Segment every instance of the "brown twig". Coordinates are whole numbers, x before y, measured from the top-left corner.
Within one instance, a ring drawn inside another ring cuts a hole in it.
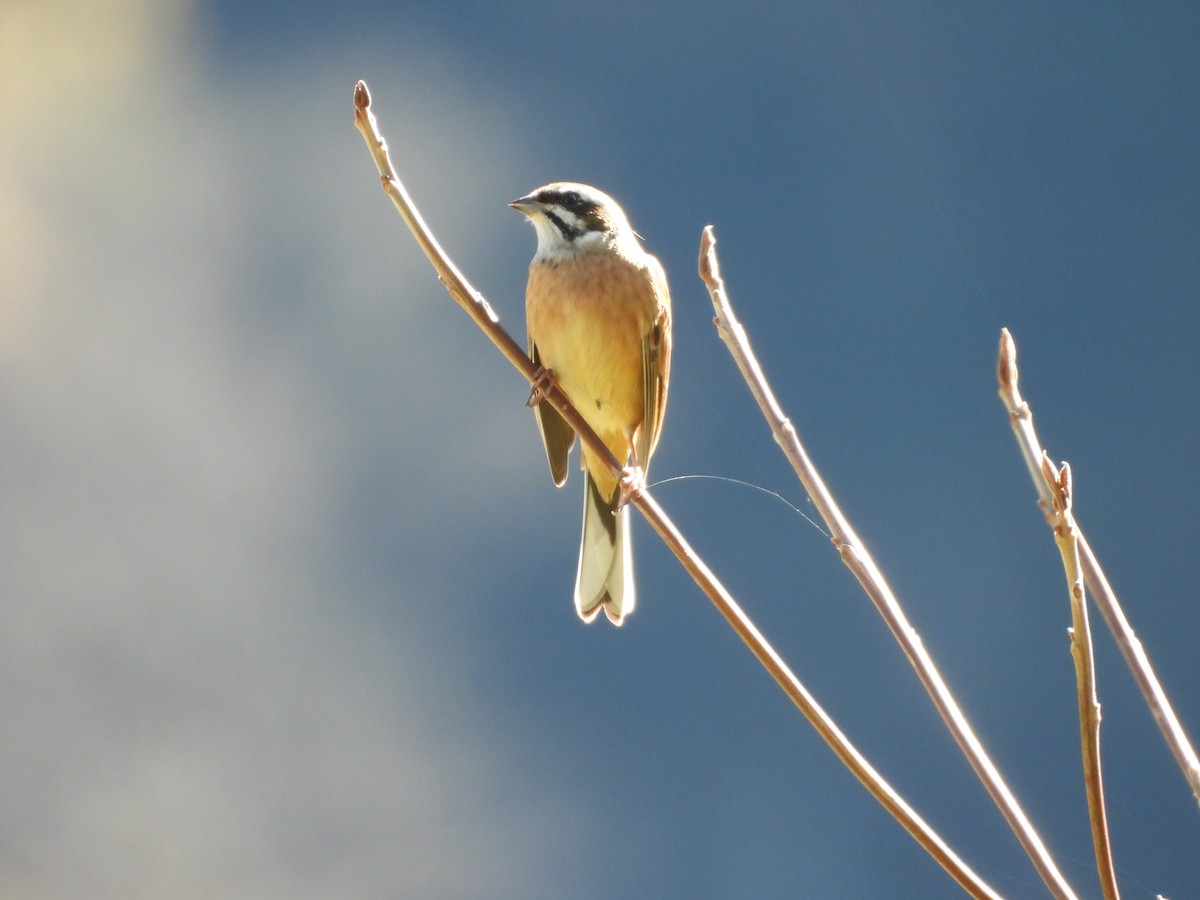
[[[1043,456],[1041,469],[1044,480],[1051,492],[1054,538],[1061,555],[1067,580],[1072,621],[1070,632],[1072,657],[1075,665],[1084,778],[1094,847],[1101,886],[1106,900],[1118,900],[1119,895],[1112,858],[1106,814],[1099,746],[1101,711],[1097,696],[1093,651],[1082,577],[1080,573],[1077,530],[1072,511],[1072,488],[1070,467],[1065,463],[1057,471],[1047,456]]]
[[[979,878],[878,774],[845,737],[691,547],[645,488],[632,501],[742,640],[836,754],[877,799],[973,898],[999,898],[998,894]],[[355,124],[366,142],[382,178],[384,188],[433,265],[446,289],[531,384],[535,375],[534,366],[524,350],[511,338],[482,296],[469,285],[444,252],[423,221],[393,169],[386,146],[370,109],[370,97],[365,83],[359,81],[354,92]],[[593,453],[606,460],[616,474],[622,467],[560,391],[554,388],[545,399],[553,404]]]
[[[1200,760],[1180,723],[1155,673],[1145,649],[1125,616],[1121,605],[1097,560],[1082,529],[1076,524],[1079,553],[1084,580],[1159,728],[1196,800],[1200,804]],[[1013,430],[1039,496],[1039,505],[1048,521],[1053,526],[1053,502],[1050,490],[1041,473],[1040,462],[1044,452],[1034,427],[1032,410],[1020,393],[1015,341],[1006,327],[1001,333],[998,360],[999,394],[1008,412]]]
[[[716,315],[714,323],[760,407],[774,435],[831,532],[833,543],[876,607],[913,666],[943,720],[1026,851],[1043,880],[1057,898],[1075,897],[1041,840],[980,743],[898,601],[834,499],[800,441],[795,428],[784,413],[758,363],[743,327],[735,316],[721,276],[712,225],[703,230],[699,258],[699,273],[711,296]]]

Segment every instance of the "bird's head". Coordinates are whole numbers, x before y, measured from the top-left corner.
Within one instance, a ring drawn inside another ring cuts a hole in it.
[[[642,252],[636,236],[619,204],[604,192],[582,183],[558,182],[543,186],[508,205],[528,216],[536,229],[538,244],[535,260],[556,261],[598,250],[616,250],[632,256]]]

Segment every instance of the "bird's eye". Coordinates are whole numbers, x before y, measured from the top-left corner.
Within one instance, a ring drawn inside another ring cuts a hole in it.
[[[577,207],[581,203],[581,198],[578,192],[574,191],[567,191],[562,198],[563,205],[569,208]]]

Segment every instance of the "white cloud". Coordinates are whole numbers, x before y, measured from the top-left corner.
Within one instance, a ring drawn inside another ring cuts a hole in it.
[[[435,585],[417,570],[384,585],[358,569],[338,527],[365,472],[355,466],[392,446],[400,466],[424,443],[408,423],[438,413],[438,396],[410,382],[400,410],[394,398],[413,372],[471,374],[491,363],[455,358],[456,341],[483,347],[452,310],[422,307],[394,285],[429,294],[440,290],[399,229],[381,235],[365,201],[347,185],[374,182],[366,152],[350,124],[350,79],[329,68],[283,59],[269,85],[227,74],[222,85],[208,83],[178,36],[184,9],[131,3],[83,30],[38,3],[5,13],[5,47],[42,32],[74,67],[38,84],[44,104],[5,94],[4,122],[21,118],[24,138],[0,144],[0,290],[0,596],[0,712],[7,734],[0,756],[0,893],[9,896],[484,896],[527,891],[550,855],[562,853],[569,802],[523,786],[513,747],[491,747],[451,689],[439,683],[417,636],[379,629],[372,616],[377,594],[393,594],[398,607],[455,592],[452,568]],[[514,447],[429,447],[427,482],[505,486],[535,443]],[[430,191],[453,169],[495,181],[506,151],[489,136],[437,144],[436,132],[426,159],[443,162]],[[440,205],[442,226],[468,246],[483,244],[468,201]],[[434,78],[410,88],[436,117],[454,105],[454,86]],[[479,395],[454,411],[493,431],[490,399]],[[333,82],[339,105],[322,106]],[[456,139],[472,126],[456,119]]]

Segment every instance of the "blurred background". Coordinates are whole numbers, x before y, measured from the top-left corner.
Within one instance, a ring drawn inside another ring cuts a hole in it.
[[[1200,7],[825,3],[759,5],[472,3],[433,4],[3,0],[0,18],[0,891],[5,897],[960,897],[960,891],[846,773],[643,523],[635,522],[640,608],[623,630],[580,624],[572,607],[582,481],[553,489],[521,380],[446,295],[384,195],[352,117],[352,86],[365,78],[399,172],[442,243],[519,337],[533,232],[506,202],[551,179],[587,180],[615,195],[672,277],[676,339],[671,401],[651,480],[710,474],[756,483],[812,513],[717,337],[695,263],[701,227],[715,224],[728,289],[788,412],[1033,821],[1081,897],[1098,895],[1082,788],[1065,579],[995,390],[995,352],[1002,325],[1018,339],[1023,388],[1051,454],[1073,463],[1077,513],[1193,738],[1200,738],[1200,559],[1195,546],[1200,234]],[[664,483],[654,494],[858,747],[995,890],[1009,897],[1045,896],[1042,884],[941,725],[907,663],[823,535],[780,501],[726,481]],[[1112,843],[1125,898],[1200,896],[1198,807],[1094,614]]]

